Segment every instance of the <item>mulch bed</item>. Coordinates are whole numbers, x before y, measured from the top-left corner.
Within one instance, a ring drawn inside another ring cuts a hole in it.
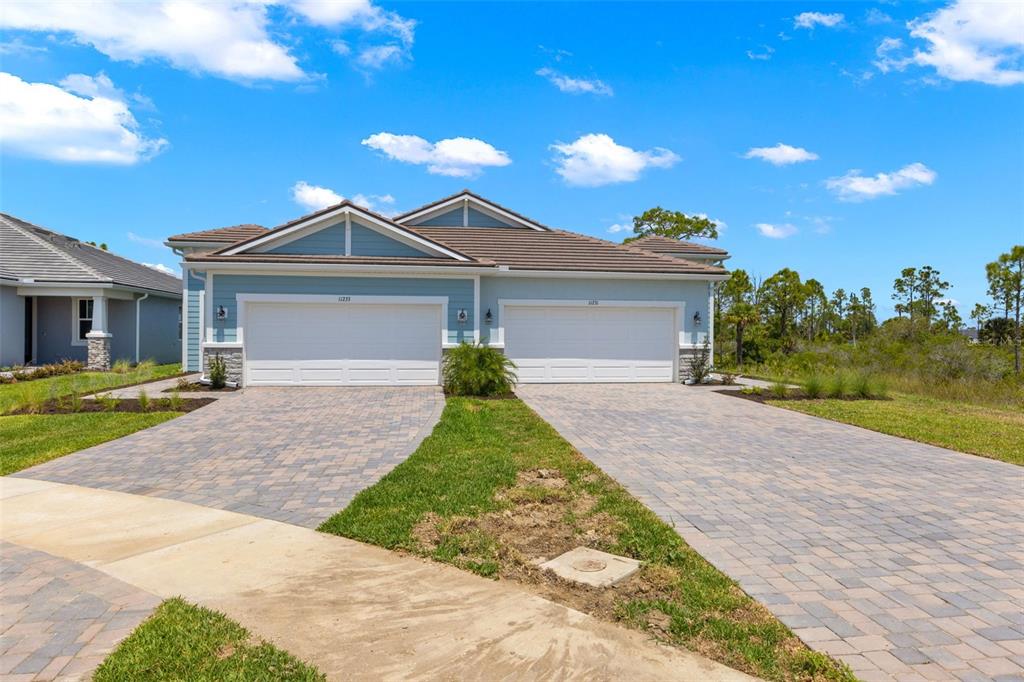
[[[829,400],[861,401],[864,400],[892,400],[888,397],[874,397],[844,396],[840,397],[822,396],[818,398],[810,398],[801,393],[790,392],[784,397],[775,395],[766,390],[761,393],[747,393],[736,390],[722,390],[715,392],[721,394],[739,398],[763,404],[773,401],[800,401]]]
[[[141,409],[138,399],[120,399],[112,409],[101,401],[82,399],[77,410],[73,408],[69,400],[48,400],[35,410],[24,408],[12,411],[8,414],[17,415],[36,414],[41,415],[110,412],[127,412],[131,413],[175,411],[180,412],[191,412],[216,400],[211,398],[182,398],[179,405],[172,408],[166,399],[150,399],[145,410]]]
[[[216,389],[209,385],[195,382],[191,382],[183,386],[174,386],[163,391],[163,393],[172,393],[176,391],[185,392],[232,392],[238,390],[236,387],[231,387],[225,386],[224,388]]]

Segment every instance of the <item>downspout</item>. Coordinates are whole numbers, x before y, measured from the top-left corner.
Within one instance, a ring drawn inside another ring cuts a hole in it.
[[[135,341],[135,361],[137,365],[140,361],[140,341],[141,311],[141,303],[151,295],[148,292],[136,300],[136,318]]]

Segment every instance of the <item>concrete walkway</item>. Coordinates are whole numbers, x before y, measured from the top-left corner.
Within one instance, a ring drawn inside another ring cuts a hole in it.
[[[166,423],[20,471],[16,476],[174,499],[314,528],[347,505],[357,493],[375,482],[414,451],[439,418],[445,402],[440,387],[332,387],[249,388]]]
[[[643,385],[521,385],[516,393],[583,453],[674,527],[693,547],[765,605],[807,643],[848,663],[864,680],[1023,680],[1024,666],[1024,468],[922,444],[717,393],[720,388],[651,384]]]
[[[747,676],[694,654],[654,643],[640,633],[594,619],[501,582],[484,579],[459,570],[288,524],[168,500],[25,479],[0,478],[0,540],[86,565],[138,590],[164,598],[179,595],[191,601],[223,611],[258,635],[320,668],[332,679],[402,680],[422,679],[737,680],[750,680]]]

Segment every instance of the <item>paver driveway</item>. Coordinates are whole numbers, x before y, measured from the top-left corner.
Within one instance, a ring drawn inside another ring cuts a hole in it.
[[[1024,468],[958,453],[719,394],[706,387],[651,385],[533,385],[520,387],[516,393],[588,457],[674,526],[690,544],[754,595],[810,645],[847,661],[862,679],[1023,679],[1024,671]]]
[[[155,427],[30,468],[18,476],[174,499],[310,527],[314,527],[344,506],[362,489],[372,484],[411,454],[439,418],[445,400],[439,387],[303,388],[252,388]]]

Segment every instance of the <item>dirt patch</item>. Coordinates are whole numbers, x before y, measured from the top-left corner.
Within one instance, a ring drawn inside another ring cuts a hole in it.
[[[574,489],[560,471],[552,469],[537,469],[520,472],[515,485],[496,496],[503,508],[474,518],[466,517],[443,518],[433,514],[426,515],[413,530],[412,536],[422,552],[433,555],[444,554],[457,565],[469,568],[495,565],[494,576],[523,584],[541,596],[609,620],[619,619],[618,604],[624,601],[670,599],[674,593],[673,570],[659,566],[645,566],[634,576],[612,587],[596,588],[564,579],[549,571],[539,568],[539,564],[581,545],[609,552],[622,530],[621,522],[609,514],[594,511],[597,500],[585,491]]]
[[[181,383],[175,386],[161,391],[164,393],[172,393],[176,391],[185,392],[213,392],[217,393],[228,392],[239,390],[235,387],[226,386],[220,389],[216,389],[209,385],[196,382],[187,382]]]
[[[132,413],[173,411],[178,412],[191,412],[216,400],[211,398],[183,398],[177,403],[172,406],[170,399],[150,399],[145,409],[140,405],[140,401],[136,399],[114,399],[110,401],[81,399],[77,402],[67,398],[48,400],[37,407],[25,407],[9,412],[14,415],[38,414],[43,415],[106,412],[128,412]]]

